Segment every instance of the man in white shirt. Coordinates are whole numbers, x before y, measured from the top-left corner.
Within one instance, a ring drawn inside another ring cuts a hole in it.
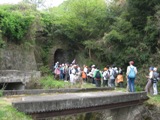
[[[95,80],[93,76],[95,72],[96,68],[95,70],[95,65],[90,66],[92,67],[91,70],[92,80],[92,84],[95,84]]]

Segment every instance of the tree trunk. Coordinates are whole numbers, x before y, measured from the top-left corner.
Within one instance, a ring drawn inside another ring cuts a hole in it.
[[[92,56],[91,58],[91,49],[89,49],[88,53],[89,51],[89,58],[91,61]]]

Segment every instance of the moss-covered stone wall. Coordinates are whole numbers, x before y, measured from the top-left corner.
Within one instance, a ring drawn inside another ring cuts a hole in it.
[[[5,48],[1,49],[0,50],[0,70],[37,70],[37,66],[34,53],[34,50],[30,49],[28,50],[24,48],[21,46],[16,45],[12,44],[13,45],[7,45]]]

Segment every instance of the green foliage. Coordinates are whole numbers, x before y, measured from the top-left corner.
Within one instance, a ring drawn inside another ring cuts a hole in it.
[[[35,20],[36,20],[38,12],[36,14],[34,7],[33,9],[30,5],[22,4],[23,3],[16,5],[6,5],[0,6],[0,25],[2,33],[2,35],[8,42],[12,42],[17,44],[21,44],[28,40],[29,41],[34,38],[30,36],[36,36],[32,34],[35,33],[33,31],[37,27],[32,28],[32,30],[31,30],[31,26],[33,26]],[[32,31],[34,33],[29,32]]]
[[[29,17],[22,16],[22,14],[20,13],[13,14],[14,13],[7,15],[5,17],[5,14],[1,22],[1,27],[3,35],[8,36],[8,41],[13,41],[17,43],[21,43],[21,41],[26,33],[27,33],[27,30],[32,21],[30,20],[33,18]]]
[[[42,15],[43,29],[44,36],[46,36],[48,40],[41,41],[37,41],[42,44],[42,49],[41,53],[44,61],[46,65],[49,56],[48,56],[50,48],[54,45],[56,46],[57,45],[62,43],[68,45],[69,45],[73,52],[77,52],[80,50],[84,49],[85,45],[88,50],[88,46],[84,44],[85,41],[93,39],[95,40],[103,36],[105,30],[107,29],[106,26],[108,23],[106,20],[107,9],[104,1],[102,0],[81,0],[81,3],[77,0],[68,0],[70,1],[65,1],[63,4],[58,7],[50,8],[49,11],[43,11],[41,15]]]
[[[11,104],[5,101],[1,98],[0,99],[0,116],[1,120],[32,120],[31,117],[27,116],[23,113],[19,112],[14,108],[11,106]]]
[[[135,88],[136,92],[139,92],[144,91],[143,87],[142,87],[138,85],[136,85]]]
[[[156,105],[154,106],[160,107],[160,96],[158,95],[154,96],[149,96],[149,101],[148,99],[147,104],[152,105]]]
[[[128,61],[133,60],[135,61],[136,65],[140,67],[142,65],[148,61],[150,56],[150,53],[156,52],[158,32],[157,33],[156,20],[152,13],[155,13],[154,8],[156,6],[154,2],[148,1],[133,1],[129,0],[125,2],[129,3],[124,5],[126,6],[119,6],[120,11],[121,9],[120,15],[115,18],[113,23],[110,26],[111,30],[105,33],[104,37],[103,37],[102,41],[104,41],[105,45],[101,45],[102,49],[107,46],[108,50],[104,50],[107,55],[103,59],[107,61],[109,63],[113,62],[119,65],[126,67]],[[145,11],[145,14],[140,14],[139,10],[144,11]],[[147,8],[153,11],[152,12],[147,10],[147,12],[146,13],[146,8]],[[125,9],[124,9],[120,7],[125,7]],[[116,11],[119,9],[113,9]],[[141,23],[143,20],[143,24]],[[157,2],[159,1],[154,1]],[[117,12],[112,12],[115,13]],[[142,20],[137,20],[140,19]]]
[[[42,7],[44,4],[45,0],[23,0],[24,3],[26,3],[34,5],[37,7]]]
[[[42,66],[38,69],[41,71],[42,76],[49,75],[52,73],[50,69],[49,70],[49,66]]]
[[[79,53],[78,57],[80,62],[84,62],[90,64],[95,63],[102,64],[98,66],[101,66],[108,64],[115,64],[124,68],[128,65],[128,61],[134,60],[139,72],[143,74],[138,74],[138,86],[142,87],[144,85],[143,81],[145,78],[144,72],[147,73],[148,71],[143,71],[142,69],[146,69],[153,63],[155,67],[158,63],[160,42],[159,38],[160,22],[160,0],[114,0],[111,2],[107,3],[103,0],[68,0],[58,7],[54,7],[49,9],[45,11],[40,12],[36,10],[35,4],[43,3],[43,0],[24,0],[26,3],[23,2],[17,5],[6,5],[0,6],[0,28],[2,35],[0,38],[0,44],[3,48],[7,42],[5,41],[9,41],[20,44],[23,43],[26,48],[34,47],[35,43],[39,49],[37,51],[41,53],[41,57],[43,61],[44,65],[48,65],[48,59],[50,56],[50,51],[53,46],[58,46],[62,44],[68,46],[72,49],[73,53]],[[48,66],[43,66],[40,69],[44,75],[51,73]],[[36,42],[34,42],[36,34],[37,30],[37,37]]]
[[[144,36],[144,40],[147,46],[150,46],[150,50],[153,54],[154,53],[156,52],[156,48],[159,47],[157,45],[158,41],[158,37],[159,33],[157,32],[159,32],[157,28],[157,21],[156,23],[157,20],[152,16],[148,16],[147,19],[147,24],[144,29],[146,33],[145,38]]]
[[[55,80],[54,81],[53,76],[47,76],[45,77],[40,80],[40,84],[41,83],[43,88],[46,89],[60,88],[65,88],[65,86],[69,84],[69,83],[62,81]]]
[[[7,43],[3,40],[2,35],[2,31],[0,29],[0,48],[5,48],[6,44]]]
[[[74,45],[80,43],[85,40],[89,38],[97,37],[102,36],[104,29],[101,28],[105,28],[105,22],[106,6],[103,0],[81,0],[81,2],[80,2],[77,0],[69,0],[71,1],[67,1],[62,5],[59,8],[51,10],[51,12],[55,13],[55,18],[53,23],[60,27],[57,30],[62,32],[60,33],[67,37],[70,41],[72,41]]]
[[[3,95],[3,90],[0,90],[0,97],[4,96]]]

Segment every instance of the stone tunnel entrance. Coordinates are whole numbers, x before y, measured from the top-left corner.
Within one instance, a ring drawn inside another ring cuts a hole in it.
[[[60,64],[65,63],[69,63],[70,64],[74,58],[74,56],[73,51],[69,50],[57,49],[55,52],[53,59],[54,63],[56,63],[58,61]]]
[[[1,83],[0,85],[0,89],[9,90],[24,90],[25,89],[25,85],[23,83],[19,82],[15,83]]]

